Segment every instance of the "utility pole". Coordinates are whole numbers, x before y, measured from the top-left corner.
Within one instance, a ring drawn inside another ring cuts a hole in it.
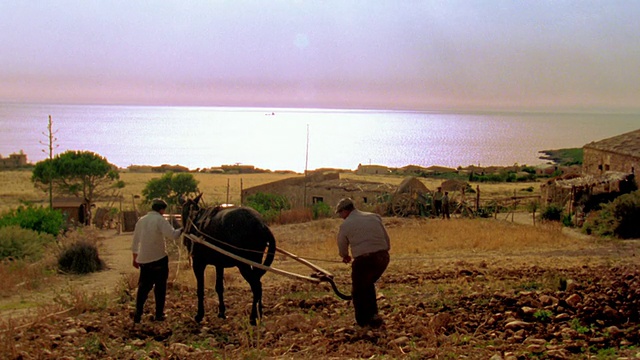
[[[41,144],[48,146],[48,155],[49,163],[47,169],[48,173],[49,187],[49,208],[52,209],[53,207],[53,181],[52,176],[53,156],[54,142],[58,140],[54,135],[58,132],[52,130],[52,118],[49,114],[48,121],[48,133],[41,133],[46,136],[48,140],[46,144],[40,141]],[[45,149],[41,150],[46,153]],[[55,144],[55,148],[59,147]]]
[[[304,173],[303,192],[303,207],[307,208],[306,207],[307,205],[306,201],[307,197],[307,177],[308,165],[309,143],[309,124],[307,124],[306,143],[305,165]]]

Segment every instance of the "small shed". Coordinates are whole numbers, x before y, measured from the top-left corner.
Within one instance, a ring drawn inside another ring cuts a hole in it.
[[[64,198],[53,198],[53,209],[62,212],[66,220],[69,225],[89,225],[91,216],[90,211],[90,205],[87,199],[76,197],[68,197]]]

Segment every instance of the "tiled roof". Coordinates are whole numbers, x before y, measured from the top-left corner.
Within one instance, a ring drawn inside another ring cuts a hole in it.
[[[604,151],[612,152],[624,155],[628,155],[636,157],[640,157],[640,129],[609,138],[587,144],[583,147]]]

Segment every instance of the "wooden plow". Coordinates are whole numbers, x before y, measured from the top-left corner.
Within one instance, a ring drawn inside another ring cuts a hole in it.
[[[342,293],[337,287],[333,279],[334,275],[328,271],[292,253],[282,249],[276,248],[276,251],[295,260],[300,263],[316,271],[317,272],[309,276],[305,276],[280,269],[264,265],[260,263],[254,262],[232,253],[206,241],[201,237],[196,235],[183,232],[183,236],[189,238],[192,242],[201,244],[209,248],[253,267],[268,271],[291,278],[298,280],[302,280],[318,284],[324,282],[328,282],[337,296],[344,300],[352,300],[352,296]],[[213,240],[220,242],[220,240],[212,239]],[[209,237],[206,233],[205,236]]]

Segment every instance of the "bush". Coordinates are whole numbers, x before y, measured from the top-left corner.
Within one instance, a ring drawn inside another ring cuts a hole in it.
[[[640,226],[638,226],[638,221],[640,218],[640,191],[635,191],[628,194],[622,195],[614,200],[612,204],[614,218],[616,219],[617,225],[614,230],[614,234],[619,237],[624,239],[633,238],[640,238]]]
[[[288,200],[285,196],[265,193],[257,193],[254,195],[249,196],[245,202],[245,205],[253,208],[260,213],[267,222],[272,222],[280,215],[281,211],[290,209],[290,205]]]
[[[86,242],[77,242],[62,251],[58,258],[58,268],[64,273],[85,274],[99,271],[105,269],[105,264],[99,257],[97,247],[93,244]]]
[[[22,259],[31,261],[35,261],[41,259],[47,245],[54,243],[55,239],[51,234],[39,233],[33,230],[25,229],[15,225],[0,227],[0,260],[7,259]]]
[[[563,211],[564,211],[562,207],[558,205],[554,204],[550,204],[542,211],[541,215],[541,219],[551,221],[559,221],[562,219]]]
[[[55,236],[59,235],[64,228],[65,222],[64,215],[59,211],[43,207],[21,206],[16,209],[5,213],[0,218],[0,227],[15,225],[25,229],[29,229],[41,233],[46,233]]]
[[[312,215],[314,220],[316,220],[322,218],[328,218],[332,217],[333,213],[333,211],[332,207],[324,202],[317,202],[312,205]]]
[[[615,236],[623,239],[636,238],[640,238],[640,227],[637,226],[637,222],[640,217],[640,191],[634,191],[634,192],[622,195],[613,200],[613,201],[602,206],[602,209],[589,216],[586,221],[584,227],[584,231],[588,234],[592,234],[600,236]]]

